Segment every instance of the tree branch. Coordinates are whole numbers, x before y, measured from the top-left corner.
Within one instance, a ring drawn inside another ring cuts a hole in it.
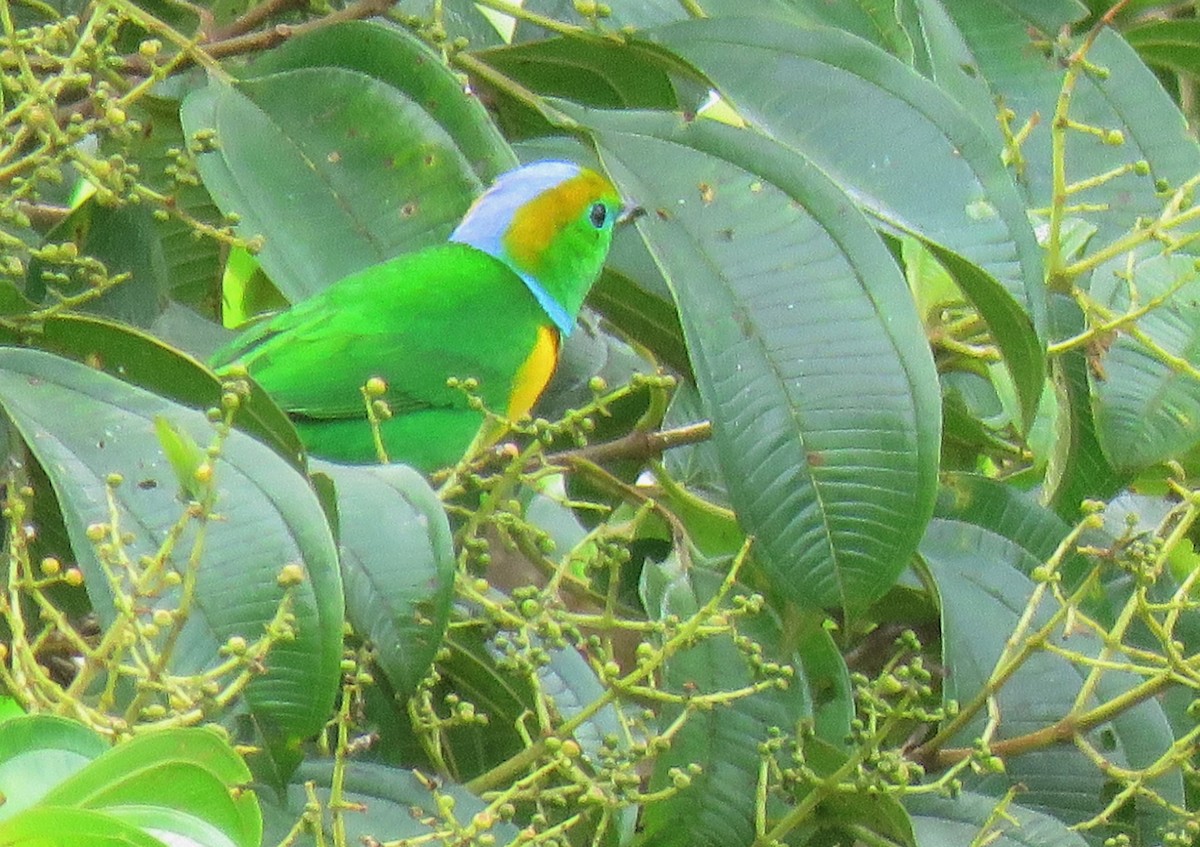
[[[698,423],[667,430],[655,431],[635,431],[615,440],[549,454],[544,458],[548,463],[552,463],[583,459],[598,464],[620,459],[632,459],[645,460],[659,457],[665,451],[673,448],[708,441],[712,435],[711,422],[703,421]]]

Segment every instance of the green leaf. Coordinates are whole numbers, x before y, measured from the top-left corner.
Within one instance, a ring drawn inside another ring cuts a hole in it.
[[[580,118],[593,129],[602,160],[626,195],[637,197],[650,212],[637,226],[676,297],[698,387],[714,428],[713,438],[733,505],[775,590],[802,604],[861,610],[886,591],[907,561],[934,498],[940,420],[938,388],[931,357],[905,283],[886,249],[865,220],[847,209],[847,198],[815,169],[801,166],[794,153],[756,134],[705,121],[681,124],[673,115],[586,113]]]
[[[666,64],[643,52],[610,42],[596,42],[577,39],[551,38],[481,51],[479,58],[508,77],[543,96],[563,97],[586,105],[602,108],[673,108],[676,104],[675,90],[668,74]],[[501,112],[499,121],[514,134],[544,133],[549,127],[543,118],[522,101],[507,96],[503,89],[494,89],[491,94]]]
[[[652,294],[629,278],[610,268],[602,274],[587,300],[627,337],[649,349],[664,365],[681,374],[690,375],[691,368],[678,315],[673,304]]]
[[[1043,387],[1042,340],[1047,325],[1041,256],[1018,192],[998,158],[994,143],[955,102],[905,64],[859,39],[834,30],[806,29],[771,20],[688,21],[646,34],[650,41],[675,53],[704,75],[753,127],[796,150],[821,169],[885,230],[912,235],[929,244],[987,321],[1013,375],[1026,421],[1030,421]],[[777,83],[763,85],[764,68]]]
[[[1195,374],[1200,361],[1200,286],[1193,257],[1180,254],[1155,256],[1133,264],[1131,279],[1121,279],[1101,267],[1092,285],[1091,296],[1118,315],[1156,298],[1171,297],[1136,321],[1138,329],[1167,355],[1190,364],[1192,374],[1127,333],[1116,333],[1106,348],[1095,355],[1095,366],[1089,370],[1089,381],[1095,406],[1096,435],[1106,457],[1117,470],[1136,471],[1167,459],[1179,457],[1200,440],[1196,427],[1200,420],[1200,383]],[[1130,301],[1131,287],[1136,291],[1137,302]]]
[[[1012,803],[1003,806],[1004,815],[997,816],[993,813],[997,806],[996,798],[964,791],[953,799],[926,794],[913,794],[905,797],[905,804],[911,816],[912,825],[919,847],[960,847],[967,844],[987,843],[991,847],[1086,847],[1088,841],[1055,818]]]
[[[31,809],[11,820],[0,822],[0,843],[8,847],[58,847],[63,844],[75,847],[168,847],[164,843],[133,824],[124,822],[108,814],[89,810],[50,807]]]
[[[649,784],[652,791],[671,787],[673,769],[687,773],[689,764],[699,764],[703,770],[691,776],[690,786],[672,796],[644,807],[639,844],[661,847],[747,844],[754,840],[756,789],[761,761],[758,745],[767,738],[771,727],[786,729],[813,718],[812,703],[802,669],[797,673],[788,690],[773,689],[737,698],[708,710],[694,710],[673,738],[670,748],[657,756]],[[729,636],[712,636],[672,656],[665,665],[663,687],[679,695],[691,689],[709,694],[740,689],[756,682],[745,657]],[[714,596],[721,583],[721,574],[696,568],[684,570],[677,560],[670,560],[645,575],[644,601],[651,618],[660,619],[672,614],[686,621]],[[739,622],[739,632],[752,635],[768,652],[777,651],[781,640],[778,623],[766,611],[758,618]],[[659,719],[666,727],[684,710],[682,706],[669,705]]]
[[[442,64],[441,58],[421,41],[396,28],[366,21],[345,21],[332,26],[317,29],[256,57],[248,75],[257,77],[318,66],[342,68],[364,74],[394,89],[419,106],[450,136],[479,179],[486,182],[517,164],[516,158],[489,117],[487,110],[477,98],[464,95],[462,80]]]
[[[897,798],[886,794],[877,795],[867,800],[860,794],[842,794],[830,792],[821,799],[810,817],[798,827],[798,831],[812,830],[825,833],[827,838],[838,832],[844,840],[864,841],[860,832],[865,828],[885,838],[887,843],[914,847],[916,841],[908,814]],[[811,739],[804,744],[805,763],[820,777],[830,777],[847,763],[847,753],[840,744],[831,744],[820,739]],[[796,793],[796,801],[801,801],[820,788],[811,784],[803,784]]]
[[[192,408],[205,409],[221,406],[222,382],[202,363],[149,335],[127,326],[96,317],[66,314],[47,319],[41,336],[34,339],[42,348],[88,364],[123,380]],[[262,389],[250,381],[250,393],[239,410],[236,421],[238,427],[269,445],[298,469],[303,469],[303,447],[290,421]]]
[[[220,225],[220,214],[204,186],[177,181],[174,176],[178,167],[178,151],[188,148],[180,120],[178,100],[144,95],[131,106],[131,117],[139,121],[143,127],[126,142],[118,144],[107,138],[101,148],[111,155],[119,155],[137,164],[139,181],[172,198],[174,208],[196,219]],[[212,319],[219,316],[219,288],[222,245],[213,238],[197,238],[190,224],[173,215],[165,220],[154,219],[151,225],[164,270],[166,289],[172,299]]]
[[[111,278],[124,273],[131,275],[129,279],[116,285],[100,297],[86,304],[84,310],[147,328],[165,308],[169,289],[168,269],[159,236],[150,210],[140,205],[112,206],[101,205],[93,194],[45,236],[46,243],[72,242],[77,246],[79,253],[103,262]],[[38,301],[46,299],[49,286],[66,295],[78,294],[91,286],[86,280],[77,280],[67,285],[45,280],[42,274],[62,271],[62,267],[35,260],[30,262],[26,295]]]
[[[36,803],[59,782],[80,770],[108,749],[108,745],[97,735],[78,723],[62,718],[45,715],[30,715],[4,721],[0,734],[0,794],[5,800],[0,806],[0,821],[7,819]]]
[[[363,64],[374,70],[379,51],[402,45],[413,60],[403,67],[406,76],[423,82],[419,92],[429,100],[414,99],[413,95],[389,78],[338,66],[303,67],[246,80],[233,87],[213,78],[206,87],[189,95],[183,106],[183,123],[190,135],[206,129],[216,130],[216,149],[197,157],[202,179],[224,212],[240,214],[239,233],[248,238],[262,234],[266,242],[258,258],[274,284],[292,302],[304,299],[351,272],[444,239],[484,185],[476,168],[488,174],[511,155],[486,124],[484,113],[461,90],[456,79],[434,54],[403,34],[394,31],[373,46]],[[331,42],[318,44],[314,52],[324,56],[339,44],[377,41],[358,26]],[[491,154],[487,161],[478,161],[483,147]],[[471,141],[465,148],[458,141],[460,134]],[[438,120],[445,119],[453,135]]]
[[[1073,521],[1079,518],[1079,505],[1086,499],[1109,499],[1128,481],[1129,474],[1115,471],[1101,448],[1096,429],[1095,411],[1089,379],[1088,353],[1083,349],[1075,349],[1054,357],[1051,366],[1053,385],[1059,399],[1054,441],[1047,468],[1045,487],[1049,495],[1049,503],[1064,520]],[[1085,326],[1082,312],[1073,300],[1063,295],[1054,295],[1051,300],[1051,319],[1055,340],[1064,340],[1084,331]]]
[[[271,450],[239,432],[231,432],[213,469],[222,520],[208,522],[203,536],[192,611],[175,646],[169,666],[173,673],[197,672],[222,661],[217,649],[234,635],[255,641],[276,612],[284,591],[276,582],[281,568],[292,562],[302,562],[308,579],[293,589],[294,640],[277,644],[267,656],[265,672],[251,681],[245,695],[251,710],[278,734],[270,740],[285,747],[319,730],[327,718],[339,680],[343,610],[336,551],[321,508],[305,479]],[[116,471],[129,480],[113,492],[121,531],[133,536],[125,548],[132,561],[155,553],[185,508],[173,498],[172,474],[153,435],[154,419],[161,415],[205,445],[213,438],[213,427],[203,413],[185,408],[89,368],[39,351],[0,349],[0,402],[52,482],[95,610],[105,626],[115,618],[106,572],[85,532],[89,524],[110,522],[106,479]],[[193,520],[175,543],[177,567],[183,569],[199,537]],[[157,605],[172,608],[179,602],[175,591],[158,599]]]
[[[35,716],[9,721],[0,735],[0,787],[6,801],[0,807],[0,844],[98,844],[161,845],[155,837],[169,837],[170,844],[203,847],[256,847],[261,843],[262,823],[256,796],[244,788],[251,774],[221,733],[213,729],[173,729],[140,735],[113,748],[84,726],[58,718]]]
[[[512,30],[511,19],[470,0],[415,0],[405,4],[402,11],[409,25],[428,29],[432,23],[440,24],[450,38],[467,38],[471,45],[476,48],[503,43]],[[502,25],[498,28],[492,20],[500,21]]]
[[[404,466],[354,467],[314,461],[313,470],[328,475],[336,484],[342,577],[345,588],[347,615],[356,632],[376,645],[376,660],[400,698],[410,696],[427,673],[448,626],[455,571],[455,558],[448,519],[438,498],[421,475]]]
[[[449,727],[445,732],[447,750],[445,755],[453,778],[464,782],[500,764],[524,749],[524,742],[516,730],[523,714],[531,714],[534,708],[533,693],[528,682],[498,667],[485,635],[478,626],[454,626],[448,632],[443,646],[446,652],[437,659],[437,670],[445,684],[434,693],[435,700],[452,691],[464,701],[472,703],[478,713],[489,715],[488,727],[481,727],[475,723]]]
[[[237,847],[256,847],[260,843],[262,824],[256,796],[252,792],[239,790],[250,780],[250,772],[222,735],[213,729],[189,728],[165,730],[140,735],[113,748],[97,758],[87,767],[58,784],[44,799],[45,804],[108,810],[118,807],[164,807],[206,824],[222,833]]]
[[[154,420],[154,430],[160,446],[175,474],[180,490],[188,500],[201,500],[203,496],[203,487],[197,479],[196,475],[201,466],[206,460],[206,454],[186,431],[176,427],[165,417],[157,416]]]
[[[442,779],[434,781],[411,770],[359,762],[348,762],[345,767],[343,800],[352,806],[343,814],[347,844],[402,841],[408,838],[423,844],[443,819],[436,798],[445,795],[454,798],[454,817],[460,822],[469,822],[473,816],[487,808],[485,803],[462,786]],[[283,803],[265,803],[268,824],[264,844],[282,842],[306,806],[307,800],[304,782],[313,782],[324,813],[320,824],[327,840],[333,831],[328,811],[333,764],[326,761],[308,761],[302,765],[289,786]],[[514,843],[518,836],[518,828],[511,823],[497,821],[490,830],[498,844]],[[313,844],[310,836],[301,844]]]
[[[1020,566],[1046,561],[1053,555],[1070,530],[1069,525],[1016,488],[986,477],[968,473],[946,473],[943,477],[935,510],[935,517],[977,527],[985,532],[998,534],[1028,554],[1014,563]],[[1078,552],[1070,551],[1063,556],[1059,571],[1066,589],[1070,590],[1078,586],[1093,565]],[[1107,614],[1100,606],[1088,606],[1088,613],[1099,616]],[[1030,571],[1022,570],[1028,576]]]
[[[814,733],[817,738],[835,746],[843,746],[849,736],[851,721],[856,717],[854,695],[848,667],[831,634],[819,620],[809,620],[797,631],[795,649],[802,663],[805,680],[812,703]]]
[[[1042,121],[1021,147],[1024,164],[1019,173],[1032,207],[1047,207],[1052,193],[1052,163],[1049,126],[1061,88],[1063,69],[1058,50],[1049,49],[1064,26],[1084,16],[1085,8],[1074,0],[1041,3],[1036,0],[973,0],[969,2],[921,0],[923,21],[935,61],[935,79],[969,108],[982,126],[994,126],[997,99],[1015,112],[1016,129],[1036,113]],[[1107,27],[1100,32],[1086,59],[1107,71],[1106,75],[1082,73],[1072,96],[1071,118],[1102,128],[1121,130],[1126,142],[1120,146],[1107,145],[1093,135],[1076,132],[1067,133],[1066,176],[1072,183],[1143,159],[1150,164],[1151,177],[1128,173],[1072,195],[1070,202],[1104,207],[1106,212],[1088,218],[1100,228],[1091,247],[1098,250],[1129,229],[1139,215],[1157,215],[1162,201],[1154,194],[1156,178],[1176,186],[1200,170],[1200,149],[1188,134],[1185,119],[1149,69],[1121,36]]]
[[[954,519],[935,518],[929,525],[919,550],[936,582],[941,602],[944,665],[948,668],[942,695],[965,706],[983,689],[1031,597],[1035,583],[1025,575],[1042,562],[1019,544],[1016,524],[1006,517],[987,527]],[[1006,758],[1004,775],[969,782],[969,789],[999,794],[1013,786],[1022,785],[1022,804],[1068,823],[1077,823],[1099,813],[1108,802],[1106,775],[1079,751],[1064,742]],[[993,741],[1011,739],[1041,730],[1070,714],[1090,666],[1045,650],[1035,650],[993,695],[1001,720]],[[1169,749],[1174,740],[1160,704],[1148,699],[1086,733],[1086,739],[1119,767],[1146,767]],[[1088,710],[1129,690],[1141,678],[1114,669],[1102,674],[1093,694],[1082,705]],[[1065,632],[1060,624],[1046,639],[1049,644],[1093,658],[1102,647],[1089,629]],[[1137,800],[1139,826],[1147,837],[1166,822],[1166,813],[1153,803]],[[1178,770],[1152,780],[1154,790],[1171,802],[1183,803],[1183,782]],[[969,747],[984,729],[986,716],[981,709],[950,742],[957,747]],[[1048,593],[1031,616],[1031,632],[1046,624],[1055,607]]]
[[[1174,72],[1196,77],[1200,76],[1200,20],[1173,19],[1155,21],[1126,30],[1122,33],[1129,43],[1148,64]]]
[[[642,29],[686,18],[687,12],[677,0],[621,0],[608,4],[611,14],[601,21],[594,22],[587,19],[578,11],[574,0],[524,0],[523,7],[547,16],[591,28],[598,24],[605,29],[618,29],[625,28]],[[512,39],[513,43],[544,37],[545,32],[535,24],[519,20]]]

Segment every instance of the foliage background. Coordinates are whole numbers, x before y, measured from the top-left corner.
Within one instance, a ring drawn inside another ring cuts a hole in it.
[[[3,114],[0,118],[0,402],[6,414],[6,581],[0,673],[11,718],[0,731],[0,841],[232,845],[355,842],[490,844],[1189,844],[1198,831],[1194,752],[1200,678],[1195,603],[1200,318],[1193,246],[1200,153],[1190,133],[1200,32],[1193,4],[1133,0],[1110,9],[1069,0],[778,0],[387,2],[0,1]],[[601,168],[648,214],[622,233],[537,420],[510,422],[511,449],[472,456],[431,484],[402,466],[340,467],[306,457],[286,417],[246,378],[211,373],[202,362],[246,318],[308,297],[351,271],[442,240],[485,184],[518,161],[561,155]]]

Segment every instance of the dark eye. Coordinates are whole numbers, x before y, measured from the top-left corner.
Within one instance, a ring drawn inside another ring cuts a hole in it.
[[[608,211],[606,207],[603,203],[594,203],[589,212],[589,219],[592,225],[598,229],[603,228],[608,218]]]

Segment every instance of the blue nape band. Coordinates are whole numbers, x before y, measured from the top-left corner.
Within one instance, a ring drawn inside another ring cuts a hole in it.
[[[537,301],[558,328],[564,337],[570,336],[574,326],[575,322],[562,306],[531,276],[519,271],[519,275]]]

